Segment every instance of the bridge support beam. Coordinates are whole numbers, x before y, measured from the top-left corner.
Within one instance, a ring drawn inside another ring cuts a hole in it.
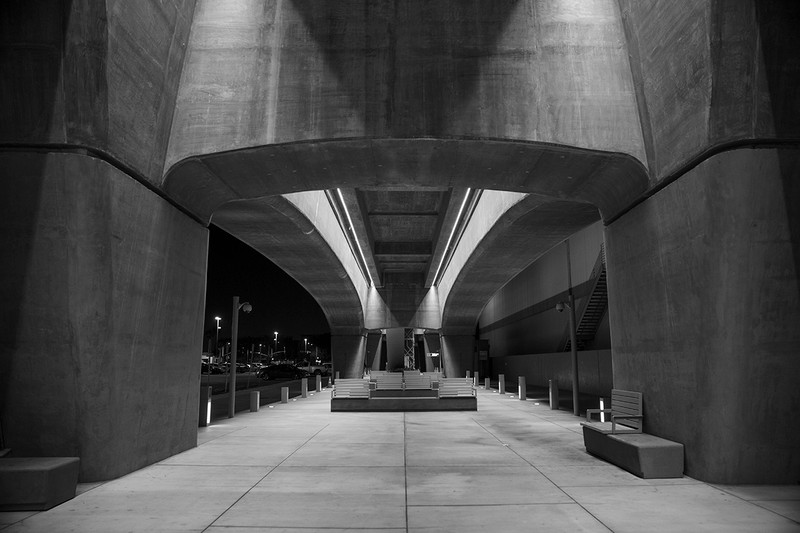
[[[339,373],[339,377],[344,378],[358,378],[363,375],[366,353],[366,336],[362,334],[332,334],[331,339],[331,352],[334,371]]]
[[[442,340],[442,351],[443,367],[446,377],[463,377],[467,370],[473,370],[474,363],[475,341],[474,335],[453,335],[443,334],[441,338]]]
[[[0,388],[3,392],[2,419],[5,444],[19,456],[80,456],[80,481],[85,482],[115,478],[195,446],[199,395],[199,355],[202,351],[204,302],[208,236],[206,229],[120,170],[97,158],[75,153],[11,152],[0,154],[0,210],[4,216],[0,231],[3,258],[0,262],[0,311],[5,337],[0,346]]]

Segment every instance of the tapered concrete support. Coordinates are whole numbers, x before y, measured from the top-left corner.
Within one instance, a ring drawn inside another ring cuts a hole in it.
[[[442,335],[441,339],[443,370],[446,377],[463,377],[472,365],[475,347],[475,340],[473,335]]]
[[[341,335],[333,334],[331,337],[331,347],[333,367],[337,369],[336,372],[344,378],[357,378],[362,376],[364,369],[364,365],[366,350],[366,335]]]
[[[796,483],[800,476],[800,433],[793,422],[800,400],[797,349],[800,344],[800,291],[798,273],[800,252],[800,149],[743,149],[716,154],[606,228],[608,279],[615,387],[643,392],[645,431],[685,444],[686,474],[712,483]]]
[[[0,346],[0,388],[3,392],[2,420],[5,443],[18,456],[80,456],[81,482],[112,479],[195,446],[200,388],[198,369],[202,343],[208,231],[124,173],[95,158],[75,154],[5,153],[0,154],[0,211],[4,216],[0,229],[0,315],[6,337]]]

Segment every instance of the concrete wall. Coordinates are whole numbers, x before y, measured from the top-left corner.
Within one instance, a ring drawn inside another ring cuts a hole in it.
[[[800,434],[792,421],[800,404],[798,350],[800,343],[800,290],[798,276],[800,151],[789,149],[741,149],[715,155],[608,227],[606,236],[615,387],[643,392],[645,430],[685,444],[687,475],[716,483],[796,483],[800,478]]]
[[[0,8],[0,48],[8,52],[0,54],[0,70],[14,75],[4,75],[0,81],[4,89],[0,91],[0,142],[29,143],[54,143],[88,147],[101,151],[128,166],[153,184],[160,183],[182,67],[195,5],[195,0],[162,1],[157,0],[89,2],[85,1],[45,0],[34,2],[3,2]]]
[[[296,0],[255,2],[201,0],[197,6],[170,144],[169,166],[191,155],[303,140],[360,137],[439,137],[462,136],[533,140],[628,153],[644,161],[643,144],[622,27],[614,0],[564,3],[556,0],[498,0],[491,2],[349,0],[321,3],[314,0]]]
[[[119,170],[93,157],[69,154],[7,152],[0,154],[0,210],[4,217],[0,229],[3,257],[0,266],[0,316],[7,338],[0,346],[1,413],[6,446],[11,447],[15,456],[80,456],[82,482],[114,478],[196,445],[198,388],[207,252],[207,230]]]
[[[507,383],[518,383],[518,376],[526,376],[526,385],[548,387],[548,381],[553,380],[560,390],[572,390],[572,360],[570,351],[557,353],[518,355],[492,358],[492,378],[496,378],[498,374],[504,374]],[[610,398],[612,386],[612,357],[611,350],[578,351],[579,392]]]
[[[554,352],[558,351],[568,329],[568,314],[555,311],[555,304],[559,301],[567,301],[570,273],[574,288],[589,280],[603,241],[603,225],[597,222],[577,232],[568,238],[571,270],[568,274],[567,246],[565,242],[560,243],[552,248],[505,285],[490,299],[481,313],[479,320],[480,338],[489,339],[492,357]],[[611,348],[607,328],[597,332],[605,338],[597,338],[597,347],[604,349]],[[576,309],[581,309],[582,294],[576,294]]]
[[[800,100],[795,96],[800,59],[796,51],[796,27],[800,18],[800,4],[791,0],[730,2],[707,0],[689,3],[652,0],[618,0],[626,37],[647,155],[647,163],[654,181],[663,179],[712,146],[747,139],[800,137]]]

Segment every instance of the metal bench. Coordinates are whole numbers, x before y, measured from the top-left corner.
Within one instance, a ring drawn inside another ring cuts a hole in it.
[[[369,381],[362,379],[340,379],[335,382],[332,394],[332,398],[360,398],[369,399],[370,394],[369,387]]]
[[[431,380],[429,376],[422,375],[418,374],[406,374],[404,378],[404,384],[406,390],[427,390],[431,389]]]
[[[584,442],[587,452],[606,460],[642,478],[682,478],[684,465],[684,448],[682,444],[653,435],[643,433],[642,394],[638,392],[612,389],[611,409],[587,409],[587,422],[582,422]],[[591,422],[591,414],[610,413],[611,422]]]
[[[466,378],[442,378],[439,383],[438,396],[440,399],[445,398],[469,396],[477,396],[473,384],[472,379]]]
[[[601,433],[617,434],[622,433],[642,433],[642,393],[617,389],[612,389],[611,409],[587,409],[586,414],[586,422],[581,424]],[[610,422],[592,422],[591,414],[610,413]]]
[[[377,376],[376,381],[376,389],[381,390],[403,390],[403,373],[388,373],[386,374]]]

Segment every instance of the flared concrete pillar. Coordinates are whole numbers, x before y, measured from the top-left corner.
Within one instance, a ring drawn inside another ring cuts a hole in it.
[[[442,335],[441,340],[443,368],[446,377],[464,377],[467,370],[473,370],[475,343],[474,335]]]
[[[793,423],[800,400],[797,349],[800,344],[800,289],[798,281],[800,235],[800,149],[740,149],[714,155],[610,225],[606,234],[614,387],[643,392],[645,431],[683,443],[686,451],[686,474],[713,483],[796,483],[800,476],[800,434]]]
[[[200,355],[202,348],[208,230],[110,164],[89,156],[67,153],[4,153],[0,155],[0,245],[3,251],[0,263],[0,319],[6,336],[0,346],[0,390],[3,394],[2,419],[5,443],[17,456],[80,456],[81,481],[113,479],[196,445]]]
[[[334,371],[339,373],[339,378],[358,378],[363,376],[366,351],[366,336],[361,334],[333,334],[331,337],[331,349]]]

